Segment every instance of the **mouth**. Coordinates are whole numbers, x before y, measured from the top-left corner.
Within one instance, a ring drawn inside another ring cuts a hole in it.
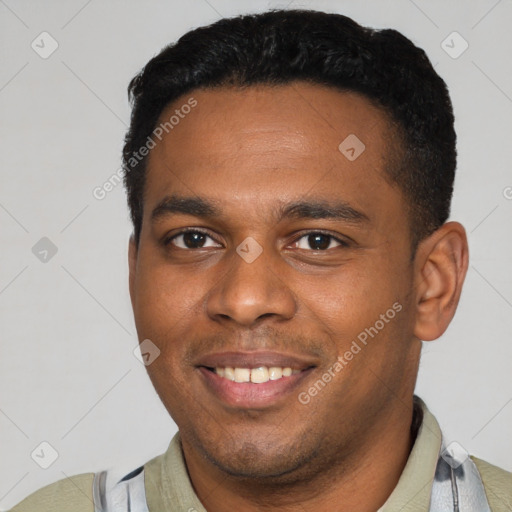
[[[300,370],[294,369],[290,367],[281,367],[273,366],[269,367],[263,366],[255,368],[224,367],[208,368],[208,370],[213,371],[219,376],[230,381],[239,383],[250,382],[256,384],[261,384],[269,381],[269,380],[273,381],[285,378],[300,373]]]
[[[253,353],[232,353],[213,354],[202,359],[196,367],[207,390],[226,406],[239,409],[259,409],[278,405],[290,397],[303,380],[313,371],[316,366],[313,362],[299,357],[267,352]]]

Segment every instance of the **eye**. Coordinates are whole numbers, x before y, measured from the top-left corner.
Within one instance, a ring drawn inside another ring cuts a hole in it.
[[[349,245],[347,243],[329,234],[320,232],[311,232],[304,235],[295,241],[296,247],[300,249],[312,249],[316,251],[325,251],[332,248],[332,242],[335,242],[339,246],[347,247]]]
[[[218,246],[218,244],[207,234],[198,230],[184,230],[167,238],[164,240],[165,245],[174,245],[182,249],[199,249],[207,247]],[[208,239],[213,242],[213,245],[206,245]]]
[[[220,245],[207,233],[197,229],[185,229],[169,237],[164,240],[164,246],[173,245],[181,249],[187,250],[200,249],[211,247],[219,247]],[[324,252],[337,246],[348,247],[348,243],[330,234],[321,232],[310,232],[303,235],[292,244],[297,248],[303,250],[313,250],[316,252]]]

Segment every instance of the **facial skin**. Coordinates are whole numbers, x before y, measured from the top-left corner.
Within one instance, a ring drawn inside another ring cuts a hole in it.
[[[333,510],[373,511],[382,505],[395,487],[411,449],[412,400],[422,340],[435,339],[443,333],[454,314],[467,267],[467,244],[463,227],[449,222],[421,243],[411,259],[411,228],[402,191],[385,179],[386,158],[397,149],[391,141],[391,127],[384,113],[360,95],[299,82],[279,87],[260,86],[241,89],[196,90],[165,108],[162,121],[193,96],[198,104],[150,153],[144,200],[144,215],[139,246],[130,241],[130,290],[139,339],[151,339],[162,353],[147,369],[157,392],[180,430],[186,463],[196,492],[208,511],[235,510]],[[294,385],[269,399],[262,398],[261,384],[246,384],[239,401],[228,393],[227,398],[212,383],[222,379],[200,366],[214,354],[224,353],[254,356],[265,350],[295,359],[294,364],[303,372],[293,378]],[[344,367],[305,405],[298,400],[299,393],[306,392],[347,352],[360,333],[377,322],[397,302],[402,308]],[[344,203],[349,218],[278,217],[278,208],[296,202]],[[200,197],[217,205],[219,216],[165,212],[151,218],[156,207],[169,197]],[[367,147],[355,161],[349,161],[337,148],[349,134],[355,134]],[[235,251],[250,236],[263,250],[250,264]],[[202,231],[206,236],[175,236],[183,228]],[[320,232],[327,236],[307,238]]]

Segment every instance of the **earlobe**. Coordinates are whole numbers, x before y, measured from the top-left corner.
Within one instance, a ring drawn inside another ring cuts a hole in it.
[[[416,260],[416,309],[415,336],[422,340],[428,341],[436,339],[444,333],[455,314],[468,266],[468,247],[466,234],[462,225],[456,222],[450,222],[445,224],[419,245]]]

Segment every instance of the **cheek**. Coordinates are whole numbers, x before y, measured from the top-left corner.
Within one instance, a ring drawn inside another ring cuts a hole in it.
[[[358,332],[379,319],[379,315],[385,313],[400,297],[400,283],[395,279],[390,279],[391,272],[384,270],[382,265],[371,265],[368,260],[359,262],[354,260],[343,267],[335,274],[327,276],[302,276],[297,288],[300,292],[303,314],[312,317],[329,332],[335,334],[336,338],[342,340],[352,339]]]
[[[161,354],[147,369],[150,376],[156,385],[157,389],[181,387],[187,384],[185,361],[186,352],[191,342],[204,331],[201,326],[205,319],[205,302],[211,283],[207,274],[175,265],[171,265],[160,256],[149,251],[140,258],[139,272],[137,276],[135,290],[136,298],[134,312],[139,340],[150,339],[158,348]]]
[[[161,336],[166,331],[171,330],[170,335],[174,332],[181,330],[200,309],[205,291],[200,285],[201,281],[197,276],[178,267],[173,268],[160,258],[141,258],[135,289],[136,298],[134,312],[138,330],[140,329],[139,336],[143,335],[149,337],[153,335]]]

